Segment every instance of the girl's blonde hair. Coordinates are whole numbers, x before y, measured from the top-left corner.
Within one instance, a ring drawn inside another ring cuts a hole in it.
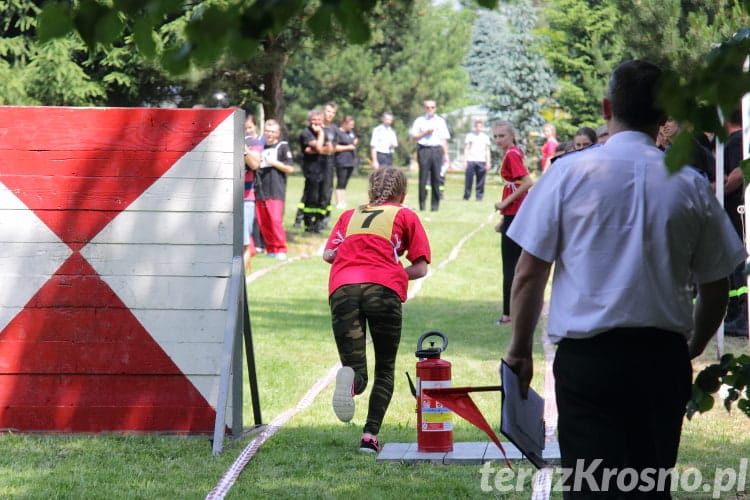
[[[405,195],[407,187],[407,180],[405,175],[400,169],[389,167],[382,167],[370,174],[368,194],[371,205],[379,205],[388,202],[394,202],[401,203],[403,194]]]
[[[500,128],[504,128],[512,135],[513,139],[513,144],[516,145],[518,144],[516,137],[517,137],[516,131],[514,126],[511,122],[507,121],[501,121],[493,124],[493,130]]]

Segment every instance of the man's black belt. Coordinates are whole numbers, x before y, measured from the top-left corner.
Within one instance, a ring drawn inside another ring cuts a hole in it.
[[[441,146],[439,145],[424,145],[418,144],[418,148],[422,149],[437,148],[441,148]]]

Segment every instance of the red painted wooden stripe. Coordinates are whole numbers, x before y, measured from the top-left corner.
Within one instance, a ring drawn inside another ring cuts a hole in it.
[[[0,173],[7,175],[25,175],[29,173],[29,164],[35,165],[34,174],[41,176],[73,176],[96,177],[144,177],[152,176],[153,170],[153,153],[149,151],[129,151],[107,152],[86,150],[82,151],[37,151],[15,150],[10,157],[5,150],[0,157]],[[185,152],[181,151],[161,152],[160,155],[167,156],[171,155],[176,160],[182,157]]]
[[[154,183],[160,177],[140,177],[137,181],[129,178],[125,183],[122,178],[108,176],[94,177],[19,175],[2,175],[0,178],[8,186],[24,186],[10,188],[13,193],[22,200],[29,209],[36,211],[84,210],[111,211],[118,213],[143,193],[144,189]]]
[[[122,406],[28,406],[0,407],[0,429],[11,429],[23,432],[46,432],[54,431],[64,433],[134,432],[156,432],[188,434],[207,434],[213,432],[215,413],[212,409],[204,407],[182,407]]]
[[[0,150],[17,151],[101,151],[105,152],[120,151],[173,151],[184,152],[192,149],[236,109],[171,109],[149,108],[85,108],[45,107],[10,107],[0,108],[0,131],[4,139],[0,142]]]
[[[35,309],[27,307],[28,313],[18,318],[12,330],[6,328],[0,336],[0,351],[4,350],[4,343],[27,341],[31,338],[40,343],[49,342],[66,342],[85,343],[108,342],[131,342],[138,338],[138,334],[132,330],[127,322],[112,321],[113,317],[109,312],[117,306],[107,305],[106,308],[84,307],[51,307]]]
[[[13,401],[13,407],[28,406],[43,406],[53,404],[59,406],[121,406],[196,407],[204,406],[204,400],[193,391],[184,391],[184,377],[165,375],[118,375],[104,376],[57,374],[43,375],[39,374],[16,377],[12,375],[0,375],[0,401]],[[112,395],[118,395],[115,401]]]

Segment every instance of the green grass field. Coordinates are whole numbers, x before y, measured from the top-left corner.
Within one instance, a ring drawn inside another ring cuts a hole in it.
[[[497,385],[497,367],[509,341],[510,327],[494,325],[500,309],[500,237],[492,228],[498,219],[492,206],[501,189],[495,176],[488,183],[485,201],[462,201],[463,181],[461,173],[449,176],[441,211],[426,216],[424,223],[433,249],[431,272],[418,294],[404,305],[404,328],[397,369],[394,397],[380,433],[381,443],[416,441],[415,405],[404,372],[414,373],[416,340],[426,330],[440,330],[449,336],[449,346],[443,357],[453,364],[453,385]],[[221,456],[213,458],[208,438],[121,436],[33,436],[0,434],[0,498],[204,498],[252,437],[230,444]],[[358,453],[358,443],[366,411],[366,395],[359,397],[354,421],[340,424],[329,407],[333,386],[327,386],[311,404],[293,418],[261,447],[228,494],[228,498],[404,498],[413,497],[530,499],[531,485],[519,492],[482,491],[479,466],[437,466],[425,464],[376,464],[372,455]],[[289,257],[307,256],[284,264],[259,254],[253,260],[253,272],[264,270],[248,287],[262,413],[265,424],[296,405],[306,392],[338,362],[331,331],[327,297],[328,266],[316,253],[324,241],[324,236],[308,236],[289,230]],[[695,467],[710,481],[716,468],[738,467],[750,454],[750,421],[738,413],[718,408],[685,422],[679,469]],[[473,398],[495,429],[499,423],[499,394],[478,392]],[[290,229],[303,183],[299,175],[291,177],[287,198],[286,226]],[[454,441],[485,441],[489,438],[468,423],[455,417]],[[366,201],[366,176],[354,176],[348,190],[349,206]],[[540,340],[536,344],[534,389],[542,392],[544,363]],[[747,342],[727,338],[727,351],[748,352]],[[245,423],[250,427],[253,415],[247,386],[245,390]],[[716,359],[713,346],[698,362],[702,366]],[[412,181],[406,203],[416,206],[416,184]],[[679,494],[674,498],[708,498],[705,493]],[[735,490],[720,498],[745,498]],[[638,396],[623,393],[623,397],[638,405]],[[655,383],[654,391],[670,390]],[[520,464],[516,468],[529,469],[530,465]]]

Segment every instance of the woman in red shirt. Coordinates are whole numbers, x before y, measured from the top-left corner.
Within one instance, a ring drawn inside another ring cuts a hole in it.
[[[508,122],[501,122],[493,126],[493,135],[496,144],[504,154],[499,172],[505,183],[501,201],[495,203],[495,207],[504,216],[494,229],[502,234],[501,245],[501,251],[503,266],[503,312],[496,324],[505,324],[511,322],[510,311],[510,297],[515,268],[522,249],[511,239],[505,234],[533,182],[524,164],[524,154],[517,145],[515,128]]]

